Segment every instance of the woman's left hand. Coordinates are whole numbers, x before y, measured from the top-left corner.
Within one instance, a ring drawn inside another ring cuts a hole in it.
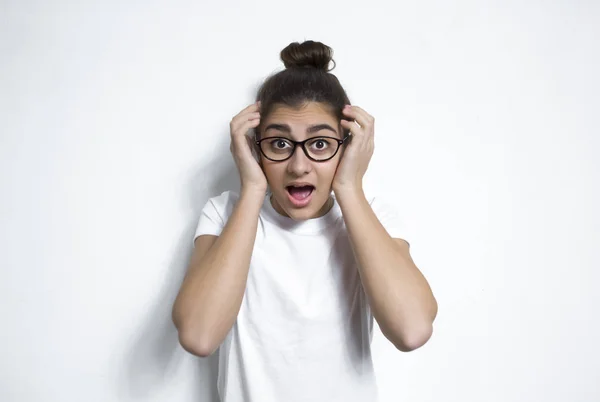
[[[333,192],[350,191],[362,191],[362,180],[374,151],[374,118],[365,111],[359,107],[347,105],[343,110],[343,114],[349,117],[349,120],[341,119],[341,124],[343,128],[350,130],[351,136],[346,142],[344,151],[336,171],[332,185]]]

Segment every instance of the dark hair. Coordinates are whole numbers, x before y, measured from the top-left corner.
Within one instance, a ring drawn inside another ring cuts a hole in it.
[[[338,120],[343,118],[342,110],[345,105],[350,103],[348,96],[335,75],[329,72],[335,68],[335,62],[332,57],[334,52],[330,47],[320,42],[309,40],[301,43],[295,42],[291,43],[281,51],[280,56],[286,69],[267,78],[260,87],[257,94],[256,101],[261,101],[261,124],[276,105],[281,104],[294,108],[298,108],[308,102],[317,102],[327,104]],[[257,139],[261,136],[261,125],[255,129]],[[329,65],[333,60],[334,68],[328,69]]]

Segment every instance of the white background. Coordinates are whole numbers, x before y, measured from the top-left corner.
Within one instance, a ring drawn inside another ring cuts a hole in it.
[[[215,393],[215,358],[194,358],[179,347],[169,313],[190,256],[193,233],[201,209],[208,198],[240,184],[229,150],[228,121],[254,99],[255,89],[266,76],[283,68],[278,52],[291,42],[313,38],[334,48],[335,71],[353,101],[376,118],[376,150],[365,181],[368,191],[389,194],[410,227],[413,257],[430,282],[440,305],[433,338],[422,348],[410,353],[398,352],[378,332],[373,345],[382,401],[491,402],[600,402],[600,338],[598,282],[600,229],[600,138],[600,5],[591,1],[328,2],[322,1],[284,2],[51,1],[2,1],[0,5],[0,398],[3,402],[66,401],[211,401]]]

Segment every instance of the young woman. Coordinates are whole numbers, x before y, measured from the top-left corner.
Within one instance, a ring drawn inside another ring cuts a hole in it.
[[[426,280],[411,259],[402,226],[393,209],[378,198],[367,198],[363,191],[362,180],[373,152],[374,118],[360,107],[352,106],[337,78],[327,70],[333,56],[331,48],[319,42],[308,41],[289,45],[280,53],[286,69],[268,78],[258,92],[257,101],[240,112],[231,122],[231,151],[240,174],[241,186],[239,193],[228,191],[209,200],[202,211],[194,238],[194,249],[189,268],[173,308],[173,317],[182,347],[197,356],[208,356],[220,347],[218,389],[224,402],[376,401],[377,394],[370,349],[374,318],[386,337],[401,351],[410,351],[422,346],[432,335],[432,324],[437,312],[437,303]],[[252,128],[256,134],[253,140],[245,134]]]

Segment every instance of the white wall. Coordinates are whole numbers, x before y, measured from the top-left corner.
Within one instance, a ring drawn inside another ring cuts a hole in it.
[[[352,101],[376,117],[376,151],[366,179],[368,190],[389,193],[412,229],[411,245],[414,258],[431,283],[440,306],[433,339],[424,347],[407,355],[397,351],[378,333],[373,347],[383,401],[512,402],[599,402],[600,330],[597,311],[600,298],[593,288],[599,283],[600,197],[599,129],[600,125],[600,5],[592,1],[515,2],[502,1],[420,2],[281,2],[65,1],[43,2],[13,0],[0,3],[0,400],[8,402],[59,401],[210,401],[214,391],[214,358],[199,359],[185,353],[178,344],[169,311],[185,269],[198,214],[207,198],[239,184],[229,151],[228,124],[232,116],[253,100],[253,92],[264,77],[280,68],[279,51],[292,41],[319,40],[334,47],[337,73]]]

